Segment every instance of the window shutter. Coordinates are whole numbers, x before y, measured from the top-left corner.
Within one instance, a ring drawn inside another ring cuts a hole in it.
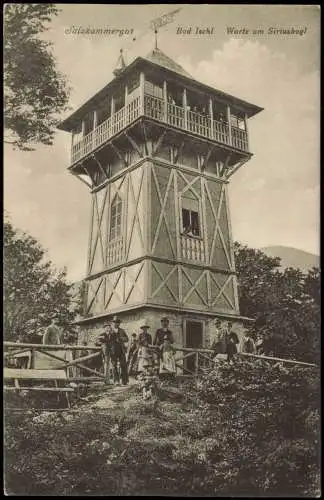
[[[182,197],[182,205],[183,209],[184,209],[196,212],[198,213],[199,211],[199,201],[196,199],[189,198],[185,197]]]

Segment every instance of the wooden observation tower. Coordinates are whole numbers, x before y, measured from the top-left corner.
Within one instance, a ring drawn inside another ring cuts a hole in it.
[[[84,330],[95,335],[109,316],[119,314],[128,335],[137,330],[144,319],[150,323],[152,332],[159,326],[161,317],[167,315],[178,343],[197,348],[206,342],[216,317],[240,323],[240,317],[227,191],[229,179],[252,155],[249,147],[248,120],[263,109],[199,82],[156,47],[146,58],[139,57],[126,67],[121,53],[114,79],[63,122],[60,129],[70,132],[72,137],[70,172],[88,185],[92,199],[92,205],[84,317],[80,322]]]

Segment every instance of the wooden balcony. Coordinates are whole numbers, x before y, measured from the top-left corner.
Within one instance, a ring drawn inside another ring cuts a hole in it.
[[[97,127],[78,142],[72,145],[71,154],[71,166],[102,145],[112,137],[117,134],[141,116],[145,116],[168,124],[174,127],[237,149],[249,153],[247,131],[231,126],[231,131],[227,122],[222,122],[214,120],[207,116],[188,110],[176,105],[168,103],[161,99],[148,95],[144,95],[144,101],[142,104],[140,96],[137,97]]]
[[[123,239],[121,238],[117,238],[119,239],[113,241],[108,244],[107,259],[107,264],[110,265],[118,263],[122,261],[123,259]]]
[[[181,235],[181,244],[182,258],[193,261],[204,262],[205,257],[204,248],[204,243],[202,239],[189,236],[185,235]]]

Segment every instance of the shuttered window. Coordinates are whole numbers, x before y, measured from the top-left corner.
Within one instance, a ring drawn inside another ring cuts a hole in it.
[[[111,205],[110,228],[110,241],[112,241],[116,239],[121,236],[122,220],[122,202],[121,198],[117,195],[116,195]]]

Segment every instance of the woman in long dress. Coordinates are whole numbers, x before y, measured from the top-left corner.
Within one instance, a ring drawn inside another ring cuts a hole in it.
[[[139,335],[138,342],[139,346],[138,353],[138,373],[143,372],[149,368],[153,369],[154,363],[154,359],[152,346],[152,336],[148,333],[149,325],[145,323],[140,327],[142,331]]]
[[[167,335],[164,337],[164,341],[161,346],[162,356],[160,367],[160,374],[166,377],[174,377],[176,373],[175,350],[169,339]]]

